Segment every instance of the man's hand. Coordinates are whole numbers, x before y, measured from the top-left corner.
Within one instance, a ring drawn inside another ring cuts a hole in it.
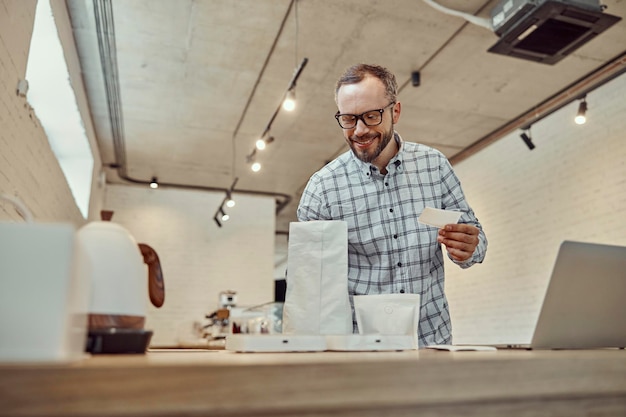
[[[468,224],[449,224],[438,231],[438,242],[444,244],[451,258],[459,262],[465,261],[471,257],[479,242],[478,235],[480,230],[476,227]]]

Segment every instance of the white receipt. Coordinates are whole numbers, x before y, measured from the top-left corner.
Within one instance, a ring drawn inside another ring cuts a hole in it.
[[[422,213],[417,220],[421,223],[439,228],[443,228],[447,224],[453,224],[457,223],[463,212],[457,211],[437,209],[430,207],[425,207]]]

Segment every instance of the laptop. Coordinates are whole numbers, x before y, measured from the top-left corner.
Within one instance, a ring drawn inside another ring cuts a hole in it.
[[[551,349],[625,348],[626,344],[626,247],[570,241],[565,241],[561,244],[530,345],[514,345],[496,346],[500,348]]]

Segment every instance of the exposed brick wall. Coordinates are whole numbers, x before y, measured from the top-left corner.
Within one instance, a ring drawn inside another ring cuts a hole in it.
[[[17,82],[25,78],[27,61],[35,14],[36,0],[0,0],[0,191],[20,198],[33,214],[35,219],[42,222],[62,221],[71,223],[78,227],[85,221],[76,205],[59,164],[49,145],[46,135],[36,115],[37,109],[32,109],[25,98],[16,95]],[[70,63],[70,68],[73,72],[72,83],[82,109],[83,116],[87,115],[84,124],[93,141],[93,131],[89,117],[89,112],[85,108],[85,97],[81,78],[76,66],[72,64],[75,60]],[[68,57],[76,56],[70,29],[67,25],[60,33]],[[94,187],[90,217],[95,216],[99,212],[103,191],[95,185],[98,179],[94,178]],[[22,220],[14,209],[6,203],[0,203],[0,219]],[[96,152],[95,157],[95,167],[99,172],[100,159]],[[56,13],[62,18],[66,9],[57,7]]]
[[[273,198],[233,194],[237,202],[235,207],[227,209],[232,218],[219,229],[212,219],[225,194],[160,188],[155,190],[146,187],[109,185],[107,189],[105,204],[107,209],[114,211],[113,221],[127,228],[138,242],[149,244],[159,255],[163,270],[166,292],[166,301],[159,310],[149,304],[146,327],[154,331],[152,345],[169,345],[190,340],[194,322],[205,322],[204,317],[218,308],[219,292],[226,290],[232,290],[237,292],[239,306],[252,306],[273,301],[274,293],[274,258],[275,202]]]
[[[529,342],[531,337],[560,243],[565,239],[609,244],[626,245],[626,141],[626,74],[587,95],[588,122],[580,126],[573,123],[579,103],[573,103],[531,127],[531,132],[536,148],[530,152],[519,136],[520,132],[514,133],[455,166],[469,200],[486,230],[489,246],[485,262],[464,271],[451,264],[447,265],[447,286],[453,318],[453,332],[456,343],[488,343]]]
[[[26,71],[30,40],[33,28],[36,5],[37,0],[2,0],[0,3],[0,34],[3,48],[2,59],[3,69],[14,75],[18,74],[23,77]]]

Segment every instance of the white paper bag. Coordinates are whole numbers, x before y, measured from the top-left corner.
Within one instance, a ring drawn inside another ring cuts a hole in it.
[[[370,334],[393,335],[406,335],[411,336],[412,342],[412,348],[418,349],[419,345],[418,334],[421,304],[420,303],[421,298],[420,294],[399,294],[381,294],[355,295],[353,299],[359,334],[364,335]]]
[[[352,334],[352,315],[348,292],[347,275],[348,271],[347,254],[347,223],[343,221],[309,221],[290,223],[288,251],[287,286],[283,311],[283,333],[294,334]]]

